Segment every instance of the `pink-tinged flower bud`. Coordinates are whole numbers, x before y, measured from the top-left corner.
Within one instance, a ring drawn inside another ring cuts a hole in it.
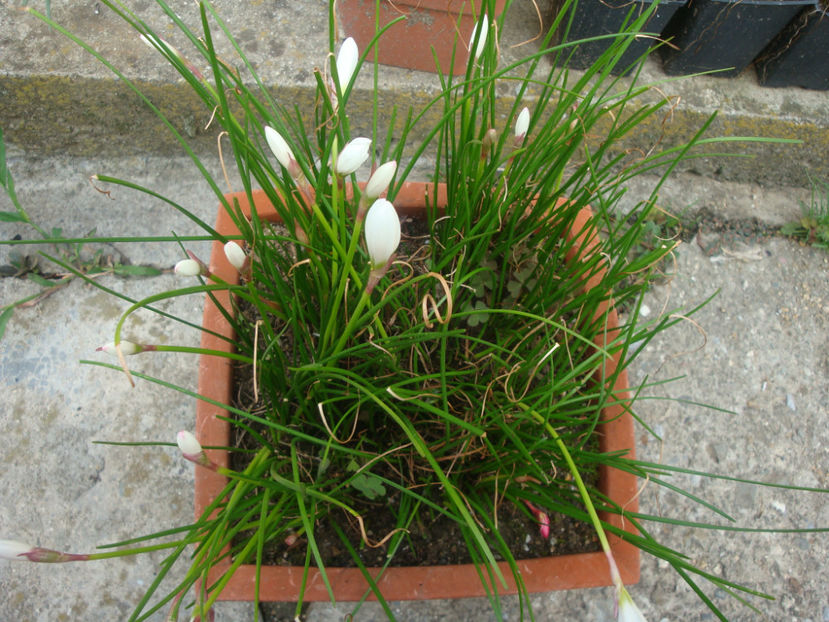
[[[0,540],[0,559],[4,559],[16,561],[25,561],[45,563],[60,563],[74,561],[85,561],[89,559],[89,555],[65,553],[49,549],[38,547],[34,547],[30,545],[16,541],[6,540]]]
[[[524,498],[524,503],[531,512],[536,520],[538,521],[540,534],[544,539],[548,539],[550,535],[550,520],[548,514]]]
[[[189,459],[200,456],[204,452],[199,442],[191,432],[182,430],[177,433],[177,444],[182,453]]]
[[[369,157],[369,150],[372,139],[361,137],[352,140],[346,144],[338,155],[335,167],[336,171],[339,175],[344,176],[351,174],[358,170]]]
[[[149,346],[125,340],[121,340],[120,343],[121,352],[125,355],[134,355],[146,351],[153,350],[155,346]],[[101,351],[116,355],[117,355],[116,345],[113,341],[97,348],[96,351]]]
[[[550,519],[546,512],[541,512],[536,516],[539,521],[539,528],[540,534],[543,539],[549,539],[550,535]]]
[[[292,177],[296,177],[300,172],[299,166],[288,144],[280,133],[269,126],[265,126],[264,131],[267,144],[281,165],[288,170]]]
[[[179,276],[190,277],[204,275],[206,272],[203,266],[199,261],[192,259],[186,259],[178,262],[174,268],[174,273]]]
[[[355,72],[359,59],[359,53],[357,45],[353,38],[348,37],[343,43],[337,56],[336,63],[337,73],[341,90],[345,90]]]
[[[516,120],[514,134],[516,143],[520,144],[524,139],[529,128],[530,118],[530,110],[525,106],[520,112]]]
[[[184,458],[196,464],[215,470],[216,466],[206,455],[196,437],[190,431],[182,430],[177,433],[177,444]]]
[[[401,233],[400,220],[392,203],[385,199],[377,199],[368,210],[365,221],[365,240],[371,263],[372,270],[384,267],[397,249],[400,242]]]
[[[489,26],[488,17],[485,13],[481,19],[481,21],[477,23],[470,38],[469,45],[470,49],[475,44],[476,38],[478,39],[474,54],[474,59],[478,60],[483,52],[486,43]],[[480,36],[477,35],[480,29]]]
[[[244,270],[247,259],[247,255],[239,244],[234,241],[229,241],[224,246],[224,253],[229,263],[240,272]]]
[[[371,176],[368,181],[365,190],[365,196],[371,200],[377,199],[388,187],[396,171],[397,165],[396,161],[389,161],[378,167]]]

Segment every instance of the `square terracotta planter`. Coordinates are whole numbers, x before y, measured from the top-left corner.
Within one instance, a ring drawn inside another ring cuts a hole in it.
[[[481,0],[381,0],[379,14],[379,28],[402,16],[407,19],[392,26],[380,39],[378,45],[379,63],[429,72],[437,71],[432,47],[439,62],[442,73],[464,74],[468,57],[468,43],[481,8]],[[353,36],[362,54],[375,34],[375,0],[339,0],[337,7],[340,30],[343,36]],[[489,15],[491,21],[503,12],[506,0],[497,0],[495,4],[495,15]],[[457,34],[457,49],[453,64],[452,53]],[[367,59],[374,59],[372,51]]]
[[[389,567],[376,582],[387,600],[414,600],[486,596],[475,565],[467,564],[429,567]],[[527,591],[533,593],[611,585],[607,561],[602,551],[517,561]],[[600,451],[634,453],[634,420],[619,402],[604,409],[598,430]],[[297,601],[304,571],[302,567],[269,566],[261,568],[260,601]],[[200,358],[198,389],[200,395],[225,405],[231,401],[232,373],[230,360],[214,356]],[[217,417],[228,415],[227,411],[205,401],[197,402],[196,435],[203,446],[230,446],[230,425]],[[632,474],[603,467],[600,471],[600,489],[615,503],[631,512],[638,511],[636,479]],[[327,573],[337,601],[361,600],[369,587],[358,568],[328,568]],[[195,514],[197,518],[225,487],[227,480],[214,472],[199,467],[196,471],[195,494]],[[639,549],[615,536],[608,535],[623,581],[629,585],[639,580]],[[404,184],[393,202],[399,214],[423,216],[426,193],[433,187],[429,184],[412,182]],[[254,600],[256,565],[241,565],[220,596],[221,600]],[[209,269],[227,282],[238,282],[238,272],[226,261],[221,242],[214,242]],[[211,300],[206,299],[203,327],[232,338],[231,328]],[[311,568],[303,599],[307,601],[328,601],[329,596],[317,569]],[[583,232],[591,213],[586,209],[580,212],[570,238],[578,237],[580,243],[572,245],[588,253],[598,242]],[[262,191],[253,191],[254,208],[261,219],[278,220],[275,210]],[[220,207],[216,227],[219,234],[232,235],[239,233],[226,211]],[[201,347],[228,352],[231,344],[205,331]],[[618,332],[618,319],[615,309],[608,313],[608,331],[600,340],[610,342]],[[613,388],[620,400],[628,400],[626,371],[622,370]],[[211,459],[220,465],[229,466],[229,452],[206,450]],[[511,571],[505,562],[500,568],[509,585],[501,594],[516,593]],[[227,196],[229,200],[237,200],[247,215],[252,207],[244,192]],[[601,517],[613,525],[633,531],[630,524],[614,514]],[[214,567],[210,583],[229,567],[231,561],[224,559]],[[618,355],[605,363],[604,376],[614,373],[619,361]],[[223,293],[216,296],[220,305],[230,310],[228,295]],[[437,206],[445,205],[445,191],[441,187]],[[597,273],[584,286],[589,288],[601,278]],[[374,578],[381,569],[369,569]]]

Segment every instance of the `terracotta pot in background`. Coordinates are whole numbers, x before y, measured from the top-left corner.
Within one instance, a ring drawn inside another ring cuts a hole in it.
[[[468,57],[467,47],[482,3],[477,0],[380,0],[379,28],[402,16],[407,19],[392,26],[380,39],[378,45],[379,63],[423,71],[437,71],[432,49],[433,47],[443,73],[464,74]],[[354,37],[362,54],[375,34],[375,0],[339,0],[336,8],[342,35]],[[489,15],[490,20],[497,18],[503,11],[506,0],[495,0],[495,15]],[[452,55],[457,33],[457,49],[453,64]],[[371,51],[368,60],[375,58]]]
[[[387,600],[411,600],[486,596],[476,565],[466,565],[387,568],[376,582]],[[517,561],[527,591],[533,593],[611,585],[607,561],[602,551]],[[601,451],[634,453],[634,429],[632,417],[619,402],[604,409],[601,424],[597,429]],[[233,378],[230,360],[215,356],[204,356],[200,359],[198,388],[199,394],[219,403],[230,404]],[[261,568],[260,600],[296,602],[304,571],[302,567],[269,566]],[[196,435],[203,446],[230,446],[230,424],[218,418],[228,416],[228,411],[202,400],[197,402]],[[614,503],[630,512],[637,512],[636,478],[631,474],[602,466],[600,473],[600,489]],[[359,601],[369,587],[358,568],[329,568],[327,572],[337,601]],[[227,484],[224,477],[206,469],[196,468],[195,513],[198,518]],[[425,195],[434,190],[431,184],[408,182],[396,194],[394,204],[401,215],[421,215],[425,213]],[[639,578],[639,549],[610,534],[609,541],[625,584],[636,583]],[[254,600],[256,569],[255,565],[241,565],[220,596],[221,600]],[[579,238],[568,258],[574,261],[577,252],[590,252],[599,241],[586,228],[591,212],[584,208],[578,216],[569,239]],[[238,272],[226,261],[221,242],[214,242],[210,262],[210,271],[228,282],[238,282]],[[207,330],[232,338],[232,330],[209,297],[205,304],[203,327]],[[311,568],[303,600],[308,601],[328,601],[329,596],[317,569]],[[263,191],[253,191],[254,208],[261,219],[278,220],[275,210]],[[619,331],[616,311],[611,309],[607,315],[608,331],[597,339],[599,347],[613,340]],[[215,230],[224,235],[239,234],[226,210],[220,207]],[[216,350],[229,351],[231,344],[205,331],[201,347]],[[624,369],[617,377],[613,390],[620,400],[628,400],[627,377]],[[206,450],[212,461],[224,466],[229,466],[229,452]],[[501,569],[510,586],[500,593],[516,593],[511,571],[506,563],[500,563]],[[237,200],[247,215],[252,207],[244,192],[227,196],[229,200]],[[617,527],[632,530],[630,523],[614,514],[601,517]],[[613,374],[619,362],[619,354],[605,362],[604,377]],[[215,566],[209,584],[230,565],[230,560],[224,559]],[[227,292],[215,295],[219,304],[230,310]],[[445,188],[439,188],[437,207],[445,206]],[[601,274],[593,274],[584,285],[590,287],[601,279]],[[374,577],[380,569],[369,569]],[[598,312],[605,315],[606,306]]]

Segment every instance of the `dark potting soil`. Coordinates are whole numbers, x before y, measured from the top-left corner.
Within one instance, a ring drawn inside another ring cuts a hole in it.
[[[400,493],[392,493],[374,501],[359,498],[352,506],[363,518],[366,537],[371,544],[383,542],[381,546],[369,546],[364,539],[359,525],[353,516],[334,507],[329,515],[315,524],[314,536],[326,565],[332,567],[354,567],[354,560],[331,524],[336,524],[346,534],[351,545],[358,552],[362,563],[369,567],[377,567],[386,564],[393,538],[387,538],[397,527],[395,508],[400,499]],[[510,500],[500,503],[497,519],[497,532],[515,559],[527,559],[601,550],[595,531],[590,525],[560,514],[550,514],[550,538],[541,537],[538,522],[523,508],[517,508]],[[463,564],[473,562],[460,528],[453,520],[436,512],[421,511],[400,542],[389,566],[418,566]],[[301,537],[292,543],[274,542],[266,544],[263,562],[267,565],[303,566],[306,560],[307,538]],[[236,366],[235,371],[234,406],[248,412],[267,411],[267,405],[255,400],[250,366]],[[419,253],[428,233],[420,220],[403,219],[403,239],[398,256],[412,258]],[[233,427],[233,446],[255,451],[259,448],[251,437],[239,428]],[[231,452],[231,468],[241,470],[245,469],[251,453]],[[495,535],[483,525],[479,526],[498,560],[503,559],[495,544]],[[596,483],[596,474],[583,474],[589,485]],[[241,313],[251,312],[242,308]]]
[[[371,568],[386,564],[392,539],[386,537],[397,528],[395,509],[401,497],[397,492],[373,501],[356,498],[352,506],[363,518],[368,545],[355,518],[344,511],[333,508],[330,515],[315,524],[314,536],[326,565],[333,567],[352,567],[355,563],[331,523],[336,524],[347,536],[352,547],[358,551],[362,563]],[[601,550],[595,531],[589,524],[555,513],[549,515],[550,537],[542,538],[538,523],[527,512],[507,500],[499,505],[497,531],[515,559],[528,559]],[[459,524],[439,513],[423,510],[411,525],[394,553],[390,566],[418,566],[464,564],[472,562]],[[263,561],[267,565],[304,566],[306,558],[307,540],[302,536],[290,544],[277,541],[266,544]],[[235,406],[248,411],[256,411],[264,406],[253,402],[252,379],[249,366],[238,366],[235,370]],[[255,451],[259,448],[252,437],[239,428],[233,428],[232,446]],[[244,470],[252,453],[231,451],[231,469]],[[504,558],[496,549],[494,533],[479,524],[498,561]],[[596,474],[583,474],[589,485],[596,483]]]

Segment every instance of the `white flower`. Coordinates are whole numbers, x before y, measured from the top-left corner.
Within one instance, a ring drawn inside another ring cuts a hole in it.
[[[397,165],[396,161],[389,161],[378,167],[371,176],[368,181],[365,190],[366,197],[370,199],[377,199],[387,188],[396,171]]]
[[[349,37],[343,42],[336,60],[337,73],[341,89],[344,90],[351,80],[357,66],[359,58],[359,53],[357,45],[353,38]]]
[[[247,257],[244,251],[239,244],[234,241],[229,241],[224,246],[224,252],[227,259],[230,264],[239,271],[243,270]]]
[[[298,168],[296,160],[288,144],[279,132],[269,126],[265,126],[264,131],[267,144],[281,165],[293,175]]]
[[[184,259],[177,263],[174,268],[174,273],[180,276],[190,277],[191,276],[197,276],[203,274],[203,266],[199,261],[192,259]]]
[[[358,170],[369,157],[369,149],[372,139],[361,137],[352,140],[345,145],[337,157],[336,166],[336,172],[343,176],[351,174]]]
[[[484,14],[480,22],[478,22],[473,30],[469,43],[470,48],[475,42],[477,36],[480,29],[481,33],[474,52],[475,60],[479,59],[485,47],[489,25],[487,14]]]
[[[121,352],[125,355],[135,355],[147,349],[143,346],[127,340],[121,340],[120,343]],[[103,351],[112,354],[116,354],[116,346],[114,342],[111,342],[97,348],[96,351]]]
[[[635,604],[625,588],[618,591],[618,609],[617,622],[647,622],[647,620]]]
[[[365,235],[366,243],[371,262],[372,270],[383,267],[389,260],[392,254],[396,251],[399,244],[401,235],[400,220],[392,203],[385,199],[377,199],[369,209],[365,221]]]
[[[0,559],[19,561],[27,560],[26,554],[30,553],[35,549],[32,546],[21,542],[9,540],[0,540]]]
[[[524,107],[519,114],[516,121],[514,135],[517,141],[521,141],[526,135],[529,127],[530,117],[530,112],[528,108]]]
[[[183,455],[188,458],[200,456],[204,451],[196,438],[191,432],[184,430],[177,432],[177,444]]]

